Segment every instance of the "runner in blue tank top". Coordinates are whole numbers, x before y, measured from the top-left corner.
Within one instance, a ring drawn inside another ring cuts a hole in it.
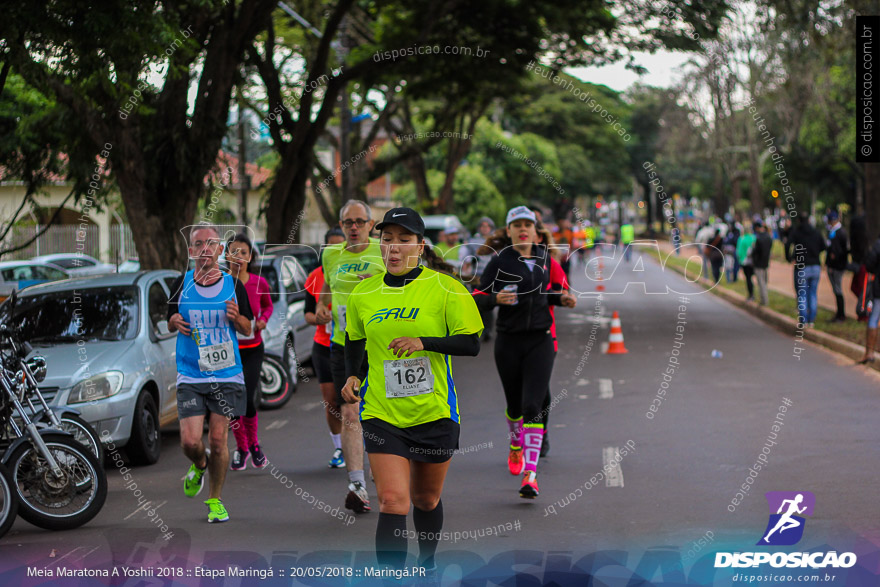
[[[230,418],[245,414],[245,387],[236,334],[251,335],[253,317],[245,287],[231,276],[220,271],[217,262],[221,250],[219,232],[211,225],[199,224],[190,231],[189,257],[195,260],[195,269],[186,273],[172,285],[168,308],[168,327],[171,332],[177,331],[177,394],[181,441],[184,454],[193,462],[184,480],[184,492],[187,497],[196,497],[204,487],[204,473],[209,469],[209,499],[205,502],[209,509],[208,522],[225,522],[230,518],[220,499],[229,459],[227,439]],[[206,450],[202,438],[203,425],[206,412],[209,416],[210,451]]]

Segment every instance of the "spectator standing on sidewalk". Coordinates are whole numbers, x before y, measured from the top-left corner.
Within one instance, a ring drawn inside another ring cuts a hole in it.
[[[845,305],[842,284],[844,273],[847,268],[849,251],[848,236],[839,219],[838,213],[832,210],[826,217],[826,221],[829,233],[826,243],[826,266],[828,274],[836,300],[837,312],[831,322],[842,322],[846,321],[844,306]]]
[[[736,246],[736,256],[742,268],[747,288],[748,296],[747,301],[754,301],[754,288],[753,279],[754,273],[753,250],[756,239],[753,227],[752,232],[744,233],[738,240]]]
[[[818,300],[818,286],[821,273],[821,265],[820,256],[825,247],[825,242],[820,233],[810,224],[808,216],[800,216],[798,225],[791,230],[785,252],[787,261],[794,263],[794,278],[799,320],[808,327],[812,327],[816,319]]]
[[[724,255],[724,266],[726,279],[728,283],[732,283],[736,282],[740,265],[736,253],[737,243],[740,237],[740,231],[734,222],[731,220],[728,225],[728,230],[722,242],[722,251]]]
[[[768,289],[768,272],[770,261],[770,257],[772,246],[772,239],[765,225],[760,221],[755,221],[753,225],[755,232],[755,242],[752,251],[752,262],[759,290],[760,301],[760,305],[765,306],[769,304]]]
[[[880,322],[880,280],[878,276],[880,272],[880,239],[879,237],[865,254],[864,266],[868,274],[873,275],[873,282],[868,275],[866,290],[866,295],[869,299],[873,296],[873,301],[867,325],[865,347],[865,354],[858,363],[863,364],[874,362],[875,358],[874,350],[877,339],[877,329]]]
[[[857,299],[856,306],[856,313],[859,322],[868,322],[868,311],[867,304],[871,297],[869,286],[869,274],[866,269],[865,258],[870,248],[871,243],[868,234],[865,215],[856,215],[850,222],[850,264],[847,268],[854,274],[850,289]]]
[[[721,249],[723,241],[720,229],[716,228],[714,234],[704,248],[704,256],[711,265],[713,280],[716,284],[720,282],[721,276],[721,271],[724,260],[724,256]]]

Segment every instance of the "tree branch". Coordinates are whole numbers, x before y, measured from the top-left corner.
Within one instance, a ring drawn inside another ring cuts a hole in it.
[[[31,238],[24,243],[18,246],[1,250],[0,251],[0,257],[7,254],[21,250],[26,248],[35,241],[50,228],[57,219],[65,205],[76,192],[76,188],[73,188],[67,196],[57,208],[43,229],[39,231]]]

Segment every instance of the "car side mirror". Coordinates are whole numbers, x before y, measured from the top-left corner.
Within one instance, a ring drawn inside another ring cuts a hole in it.
[[[168,327],[168,323],[165,319],[157,323],[157,330],[159,334],[163,336],[170,334]]]

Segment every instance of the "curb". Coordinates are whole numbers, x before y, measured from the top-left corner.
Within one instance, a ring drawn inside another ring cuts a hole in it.
[[[797,320],[766,307],[747,302],[745,296],[721,287],[713,287],[714,283],[707,279],[701,277],[698,281],[688,281],[700,285],[719,297],[744,310],[781,331],[791,334],[802,333],[804,339],[857,361],[864,355],[864,347],[832,335],[812,329],[800,328]],[[864,365],[880,372],[880,359]],[[665,266],[684,276],[685,274],[680,268],[672,266]],[[659,259],[654,259],[659,263]]]

